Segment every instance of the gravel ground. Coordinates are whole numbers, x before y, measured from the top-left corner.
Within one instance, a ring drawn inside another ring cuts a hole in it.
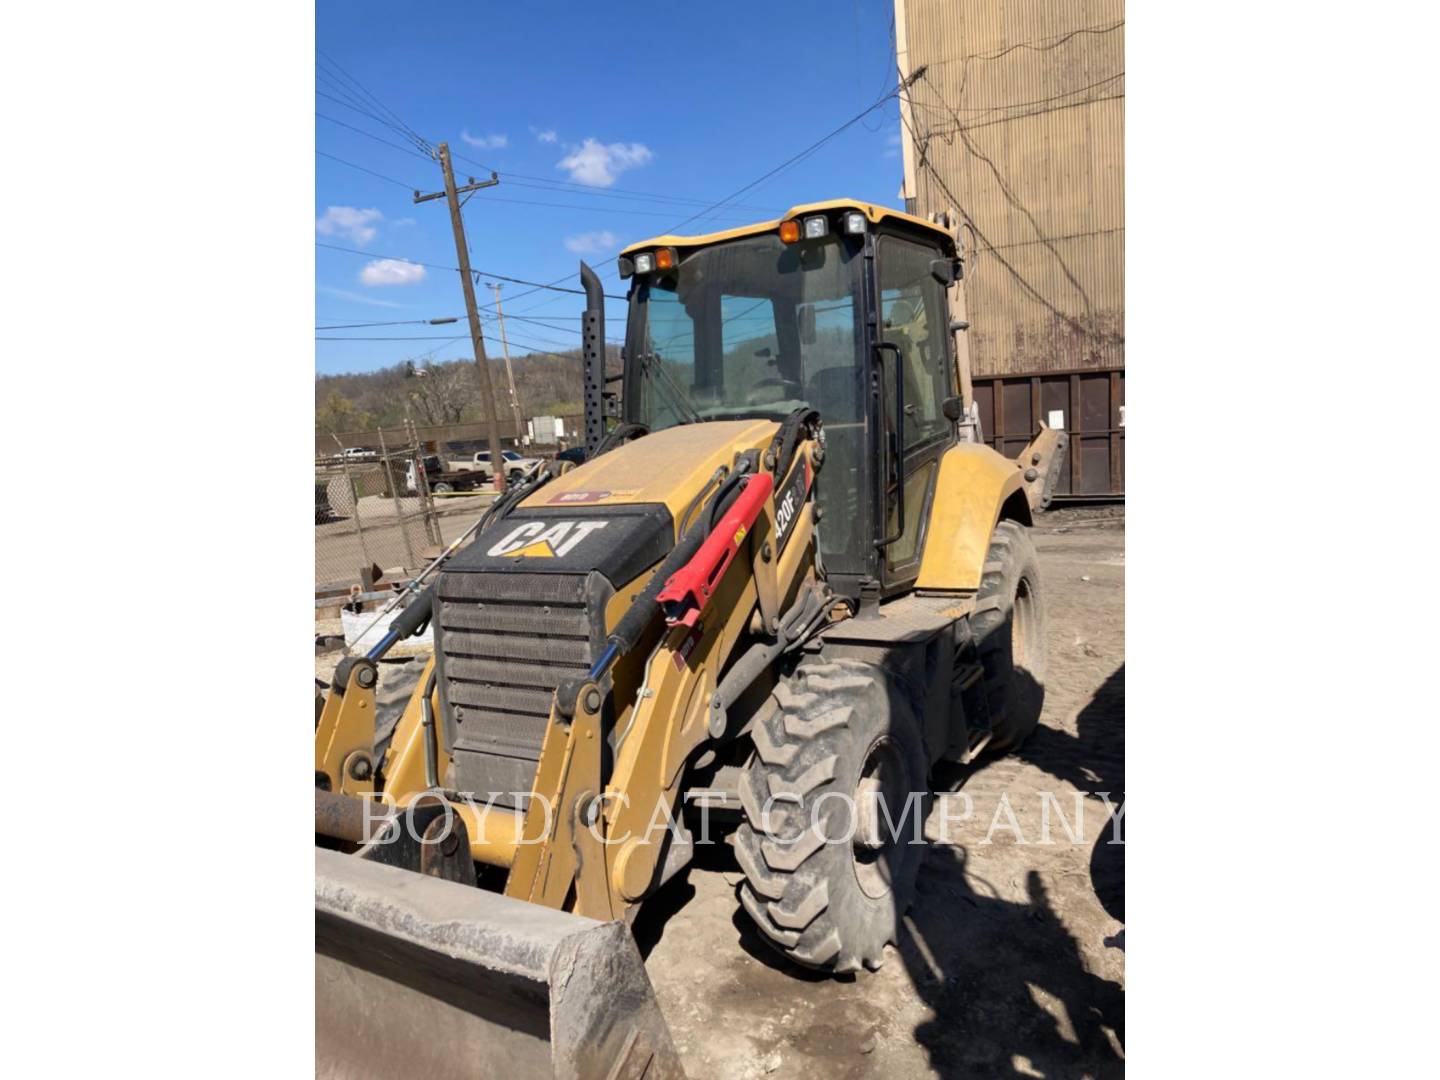
[[[703,863],[672,881],[641,915],[636,926],[650,975],[691,1077],[1039,1076],[1120,1076],[1124,1067],[1123,846],[1096,842],[1110,815],[1098,795],[1081,796],[1084,826],[1073,843],[1061,822],[1077,825],[1076,792],[1108,792],[1118,808],[1124,793],[1124,519],[1111,507],[1053,512],[1036,531],[1047,614],[1049,669],[1043,725],[1018,753],[945,776],[950,792],[938,799],[925,830],[930,843],[921,872],[918,898],[881,970],[835,981],[789,965],[769,950],[737,908],[738,870],[727,848],[710,848]],[[1042,842],[1042,792],[1050,792],[1048,844]]]

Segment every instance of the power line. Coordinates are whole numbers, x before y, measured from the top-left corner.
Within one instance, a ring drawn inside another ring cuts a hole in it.
[[[986,114],[1050,103],[1103,86],[1124,77],[1126,72],[1122,70],[1105,78],[1089,84],[1036,100],[980,107],[957,108],[944,103],[943,108],[960,126],[955,130],[966,130],[970,128],[984,125],[977,121],[961,122],[958,116],[958,112],[970,112]],[[912,102],[917,107],[933,111],[941,111],[941,107]],[[942,97],[937,89],[937,97]]]
[[[1000,249],[992,243],[976,223],[969,212],[949,188],[925,152],[919,154],[920,165],[928,171],[932,179],[941,189],[975,234],[977,242],[984,244],[982,250],[995,259],[1014,279],[1024,292],[1062,321],[1078,332],[1097,337],[1111,336],[1086,329],[1075,316],[1063,311],[1041,293],[1000,253]],[[907,131],[919,147],[925,145],[906,119],[902,110],[901,119]]]
[[[402,342],[436,340],[442,340],[441,344],[422,356],[431,354],[451,344],[467,340],[467,338],[419,337],[396,336],[392,337],[372,337],[360,336],[330,337],[316,336],[315,341],[342,342]],[[515,359],[524,359],[536,355],[546,356],[568,361],[575,358],[542,347],[526,340],[512,338],[512,343],[530,351]],[[484,341],[491,344],[499,344],[501,340],[490,335],[481,335]],[[572,352],[579,352],[579,345],[568,350]],[[502,361],[492,360],[497,364]],[[553,344],[565,345],[557,342]]]
[[[486,198],[486,202],[500,202],[521,205],[566,209],[574,209],[641,216],[668,218],[668,213],[616,207],[598,207],[581,204],[548,202],[536,200],[519,199],[493,195]],[[369,168],[317,149],[317,154],[411,191],[420,190],[417,186],[380,173]]]
[[[415,186],[365,167],[316,148],[315,153],[320,156],[330,159],[352,168],[401,187],[412,192],[417,190]]]
[[[700,218],[709,216],[708,211],[717,209],[731,202],[736,198],[814,153],[825,144],[895,97],[925,71],[923,67],[910,76],[903,84],[888,91],[869,106],[803,150],[739,189],[707,210],[695,214],[674,226],[671,231],[678,229]]]
[[[1014,211],[1024,216],[1055,260],[1061,271],[1079,295],[1084,304],[1087,317],[1093,317],[1093,305],[1087,292],[1058,250],[1045,236],[1042,227],[1031,212],[1011,189],[996,164],[973,143],[963,130],[958,116],[952,112],[959,136],[967,152],[985,164],[989,169],[1001,193]],[[949,109],[949,103],[933,82],[927,81],[937,99]],[[1038,297],[1039,293],[1027,282],[1023,284]],[[931,163],[930,170],[938,179],[938,172]],[[1018,273],[1012,269],[1012,273],[1020,280]],[[996,256],[1005,264],[1003,257]]]
[[[430,160],[425,155],[410,147],[389,141],[355,126],[316,110],[316,116],[387,146],[426,161]]]
[[[390,117],[422,150],[433,154],[434,148],[417,132],[407,124],[391,109],[323,50],[317,47],[316,51],[319,57],[332,67],[344,80],[355,87],[367,99],[372,102],[382,112]]]
[[[387,131],[392,131],[406,138],[410,137],[393,124],[388,124],[368,109],[361,108],[332,94],[327,94],[317,86],[315,90],[315,96],[333,102],[342,108],[346,108],[353,112],[358,112],[361,116],[380,124]]]
[[[577,209],[595,212],[614,213],[665,218],[669,218],[671,214],[666,212],[650,211],[617,207],[609,207],[589,206],[582,204],[545,202],[533,200],[511,198],[491,195],[486,197],[485,202],[502,202],[523,205],[569,209]],[[515,186],[532,187],[536,185],[519,184]]]
[[[511,171],[502,171],[503,177],[513,181],[523,180],[594,195],[598,197],[621,198],[633,197],[663,203],[706,206],[710,205],[706,199],[633,189],[613,187],[599,190],[592,185]],[[483,163],[462,153],[451,151],[454,157],[488,169]],[[746,209],[758,212],[770,212],[771,208],[735,203],[735,209]]]
[[[1111,24],[1099,24],[1078,28],[1056,35],[1045,36],[1016,43],[992,53],[979,53],[950,58],[935,62],[933,66],[938,67],[955,63],[967,63],[971,60],[989,61],[999,59],[1012,52],[1021,49],[1040,52],[1051,51],[1075,37],[1086,34],[1103,35],[1125,26],[1125,20],[1121,19]],[[1040,42],[1050,42],[1041,47]]]
[[[431,325],[446,323],[458,322],[461,317],[457,316],[431,320],[408,320],[377,322],[369,322],[354,324],[324,325],[315,327],[316,331],[358,328],[409,325]]]
[[[316,72],[317,79],[316,94],[359,114],[371,119],[385,127],[408,138],[401,129],[378,114],[337,81],[331,78],[317,65]]]
[[[711,215],[713,211],[733,203],[736,198],[807,157],[831,140],[896,96],[925,71],[923,67],[914,73],[900,86],[890,89],[869,106],[794,156],[717,202],[713,203],[668,229],[666,233],[673,233],[691,222]],[[618,253],[618,249],[596,261],[601,262],[607,261]],[[530,294],[518,293],[512,300]],[[550,283],[540,288],[553,288],[554,283]],[[556,279],[561,282],[571,275]],[[524,310],[533,310],[538,304]],[[581,290],[556,290],[576,292]],[[619,296],[613,299],[627,299]]]
[[[401,256],[394,256],[317,241],[315,246],[376,259],[389,259],[410,263],[428,268],[453,272],[460,272],[458,267],[430,263]],[[545,284],[480,269],[472,268],[472,275],[478,277],[482,276],[513,283],[531,286],[537,289],[546,289],[557,292],[584,295],[584,290],[576,288],[563,288],[553,284]],[[626,297],[606,293],[607,298],[623,301]]]

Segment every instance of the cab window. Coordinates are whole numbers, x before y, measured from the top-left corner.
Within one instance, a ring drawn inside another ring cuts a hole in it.
[[[905,451],[909,451],[949,433],[950,427],[942,412],[943,401],[954,392],[953,366],[950,357],[944,287],[931,273],[931,263],[942,256],[938,249],[891,236],[881,236],[877,248],[880,282],[882,339],[899,347],[903,373]]]

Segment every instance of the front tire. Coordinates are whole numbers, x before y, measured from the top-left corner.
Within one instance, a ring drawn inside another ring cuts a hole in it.
[[[777,685],[772,704],[757,719],[751,734],[756,752],[739,786],[746,819],[735,834],[735,852],[746,879],[740,886],[741,903],[769,944],[797,964],[838,974],[881,966],[885,945],[895,940],[898,920],[912,902],[923,844],[922,830],[929,799],[925,751],[915,706],[908,689],[889,673],[871,664],[848,660],[804,660],[793,676]]]
[[[1046,668],[1043,606],[1039,584],[1038,558],[1027,528],[1009,520],[997,523],[987,554],[971,623],[979,658],[984,670],[984,684],[992,734],[989,749],[1002,753],[1018,747],[1036,729],[1043,705]]]

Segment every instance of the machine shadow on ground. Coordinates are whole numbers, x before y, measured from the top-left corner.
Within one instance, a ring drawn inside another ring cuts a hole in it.
[[[933,841],[926,844],[913,905],[899,923],[898,948],[888,954],[886,968],[902,965],[916,996],[934,1015],[906,1030],[924,1052],[930,1068],[940,1076],[1120,1077],[1124,1069],[1124,992],[1121,984],[1094,973],[1061,914],[1074,892],[1059,896],[1053,876],[1026,866],[1033,860],[1018,846],[997,859],[997,849]],[[986,787],[993,774],[1025,763],[1074,788],[1089,793],[1107,791],[1117,807],[1124,799],[1124,666],[1117,667],[1076,716],[1074,735],[1042,724],[1011,758],[992,758],[936,776],[939,791]],[[675,915],[697,898],[690,871],[719,872],[729,881],[738,879],[739,869],[727,843],[696,848],[696,862],[661,889],[643,908],[632,928],[643,955],[649,956]],[[871,973],[834,977],[793,964],[766,943],[736,899],[731,918],[737,943],[748,958],[796,983],[798,993],[834,999],[826,984],[845,999],[864,992]],[[1124,846],[1110,843],[1111,828],[1097,829],[1104,803],[1089,796],[1087,850],[1069,877],[1088,876],[1087,887],[1110,918],[1124,920]],[[1103,942],[1108,948],[1123,948],[1123,933]],[[1003,871],[1010,887],[985,877]]]
[[[1094,974],[1085,963],[1080,944],[1063,923],[1050,886],[1035,868],[1024,872],[1024,902],[1003,899],[1000,888],[984,880],[985,865],[961,844],[931,843],[921,870],[916,902],[901,923],[899,951],[916,990],[936,1015],[913,1032],[939,1076],[1122,1076],[1124,1068],[1124,993],[1122,985]],[[1088,795],[1089,811],[1104,807],[1093,793],[1105,791],[1117,807],[1124,801],[1124,664],[1115,670],[1076,716],[1076,735],[1041,724],[1014,756]],[[1124,845],[1112,843],[1114,821],[1109,819],[1096,838],[1088,861],[1090,885],[1099,904],[1113,919],[1124,920]],[[949,769],[936,783],[940,790],[963,790],[971,779],[998,762],[982,760],[972,766]],[[1123,932],[1104,944],[1123,949]]]

